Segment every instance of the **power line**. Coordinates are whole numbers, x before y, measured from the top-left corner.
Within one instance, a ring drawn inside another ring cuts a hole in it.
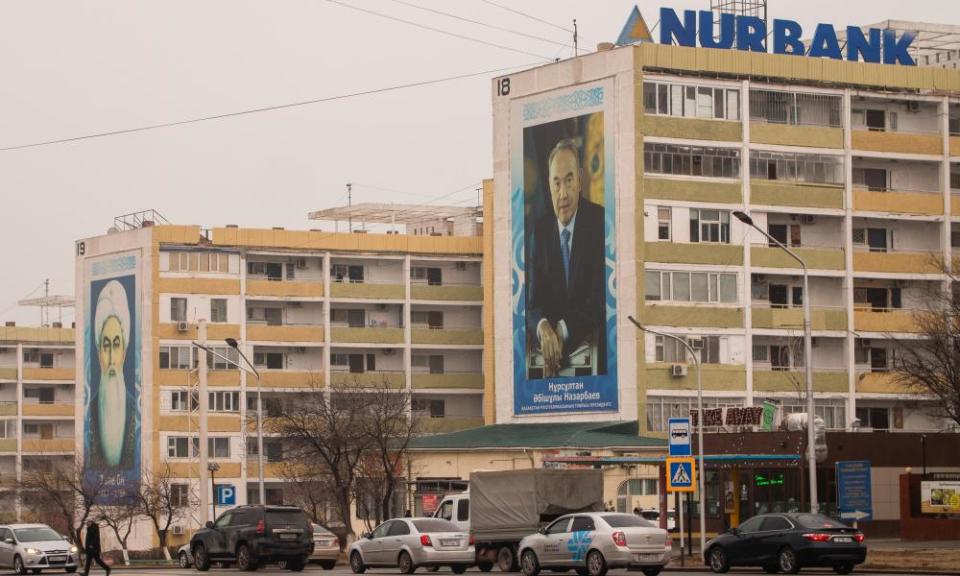
[[[480,0],[483,2],[510,12],[533,20],[550,26],[568,33],[569,34],[573,34],[574,30],[554,23],[538,17],[515,9],[511,7],[500,4],[491,0]]]
[[[326,0],[326,1],[340,6],[413,26],[446,35],[465,40],[526,55],[537,57],[549,62],[554,61],[546,56],[521,49],[503,45],[481,39],[463,35],[398,17],[393,16],[365,8],[346,3],[339,0]]]
[[[0,148],[0,152],[5,152],[43,146],[66,143],[172,127],[208,121],[292,108],[333,101],[435,84],[485,75],[537,65],[535,64],[520,65],[417,82],[309,100],[232,112],[183,120],[110,131],[59,139],[12,146]]]
[[[440,15],[489,28],[496,30],[505,32],[567,48],[573,48],[571,44],[555,41],[550,39],[484,22],[475,20],[447,12],[423,6],[402,0],[392,0],[390,1],[424,11]]]

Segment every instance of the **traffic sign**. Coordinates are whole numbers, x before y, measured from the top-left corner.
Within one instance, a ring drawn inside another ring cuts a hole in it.
[[[666,486],[667,492],[694,492],[696,484],[696,469],[695,460],[691,457],[666,458],[667,485]]]
[[[689,417],[671,418],[668,421],[669,443],[669,456],[673,457],[678,456],[689,456],[692,454],[691,449],[691,426]]]
[[[872,501],[871,468],[870,461],[844,461],[836,463],[837,488],[838,500],[838,512],[841,520],[850,520],[856,522],[872,520]]]
[[[217,505],[226,506],[232,506],[236,504],[236,489],[234,485],[222,484],[216,485],[216,497]]]

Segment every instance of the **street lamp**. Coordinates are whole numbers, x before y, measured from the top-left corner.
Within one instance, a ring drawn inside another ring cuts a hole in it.
[[[668,334],[653,330],[642,325],[631,316],[627,316],[629,320],[641,331],[663,337],[672,339],[683,345],[693,360],[696,368],[697,378],[698,434],[699,475],[697,473],[699,495],[700,553],[704,554],[706,539],[705,502],[706,498],[705,487],[705,466],[703,436],[703,392],[701,376],[701,365],[699,356],[687,340],[674,335]]]
[[[810,503],[811,513],[815,514],[819,512],[817,484],[817,472],[815,450],[815,432],[814,428],[815,410],[812,363],[812,343],[810,297],[808,274],[807,266],[802,258],[784,244],[756,225],[751,216],[742,211],[732,211],[733,216],[743,223],[759,232],[800,264],[803,276],[803,317],[805,378],[807,401],[807,442]]]
[[[215,473],[220,470],[220,465],[216,462],[209,462],[207,468],[211,475],[212,511],[212,516],[215,522],[216,520],[216,503],[217,499],[215,479]]]
[[[197,342],[192,342],[193,345],[204,350],[225,362],[255,376],[257,381],[257,395],[256,426],[258,449],[258,482],[259,504],[265,505],[265,492],[263,458],[262,408],[261,395],[261,380],[259,372],[239,348],[238,341],[232,338],[228,338],[224,341],[237,351],[239,355],[249,367],[249,369],[245,368],[234,360],[224,356],[213,349]]]

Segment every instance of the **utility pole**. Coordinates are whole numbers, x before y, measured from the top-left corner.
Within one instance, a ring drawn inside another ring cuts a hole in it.
[[[198,402],[199,406],[199,466],[201,505],[202,512],[201,517],[201,525],[205,524],[209,520],[210,506],[210,497],[216,498],[214,494],[209,494],[207,485],[209,456],[208,451],[208,401],[207,386],[208,382],[207,353],[204,347],[196,347],[195,350],[198,354],[199,394]],[[199,319],[198,324],[198,341],[202,346],[206,346],[207,332],[207,324],[205,319]],[[188,451],[192,451],[192,446],[188,446]]]
[[[352,183],[347,183],[348,203],[348,208],[352,208]],[[348,212],[348,232],[352,233],[352,212]]]
[[[576,19],[573,19],[573,33],[574,53],[574,57],[578,56],[578,38],[577,23]]]

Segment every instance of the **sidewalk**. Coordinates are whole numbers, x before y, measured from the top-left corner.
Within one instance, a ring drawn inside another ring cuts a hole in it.
[[[867,539],[867,545],[870,550],[885,551],[898,551],[911,550],[934,549],[960,549],[960,540],[921,541],[917,540],[885,539]]]

